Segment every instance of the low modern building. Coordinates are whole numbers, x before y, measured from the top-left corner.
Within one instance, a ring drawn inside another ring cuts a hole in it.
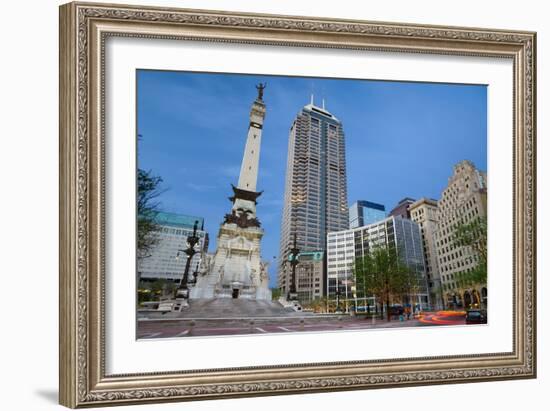
[[[359,200],[349,207],[349,228],[355,228],[374,223],[383,219],[386,217],[385,206],[381,204],[363,200]]]
[[[402,217],[400,218],[410,219],[410,215],[409,206],[413,204],[416,200],[412,198],[406,197],[399,201],[397,205],[390,211],[389,215],[391,216]]]
[[[487,215],[487,174],[477,169],[471,161],[464,160],[454,166],[453,175],[449,178],[447,187],[443,190],[441,198],[438,202],[438,227],[435,238],[438,252],[438,263],[443,287],[445,291],[446,304],[451,307],[468,307],[474,303],[486,307],[487,299],[487,288],[485,283],[475,287],[465,287],[460,284],[459,277],[462,272],[471,272],[479,263],[478,256],[469,247],[457,246],[453,240],[457,225],[470,223],[478,219],[485,219]]]
[[[195,222],[197,222],[198,227],[197,234],[200,239],[197,248],[207,253],[208,245],[208,235],[204,230],[204,219],[199,217],[163,212],[159,212],[155,218],[155,222],[159,225],[158,237],[158,241],[152,250],[150,256],[137,259],[137,265],[138,279],[141,281],[155,281],[161,279],[180,283],[184,273],[186,262],[186,255],[183,251],[187,246],[187,237],[192,235]],[[200,260],[200,253],[196,253],[192,260],[190,268],[190,279],[192,278],[191,273],[198,268],[198,264]]]
[[[320,250],[321,251],[306,251],[299,253],[297,257],[298,261],[296,268],[296,290],[300,303],[306,305],[312,301],[323,296],[324,262],[324,251]]]
[[[394,248],[402,263],[410,268],[418,291],[412,296],[412,303],[423,309],[430,308],[430,300],[424,262],[423,247],[420,228],[416,222],[399,217],[390,216],[378,222],[361,227],[335,232],[327,233],[327,295],[330,301],[337,301],[347,309],[350,305],[360,306],[373,305],[377,302],[371,297],[361,299],[357,298],[353,271],[356,260],[363,257],[376,247],[382,246]]]
[[[423,242],[424,266],[425,264],[426,274],[431,301],[435,308],[440,309],[444,308],[443,292],[439,270],[436,242],[435,237],[438,225],[438,209],[437,200],[425,198],[421,198],[409,206],[410,218],[419,225]]]
[[[337,306],[344,306],[347,311],[356,301],[353,290],[353,268],[356,257],[355,248],[355,232],[365,227],[351,229],[328,233],[327,238],[327,298]],[[367,300],[357,301],[357,305],[363,306],[368,305],[374,306],[375,302],[372,298]]]

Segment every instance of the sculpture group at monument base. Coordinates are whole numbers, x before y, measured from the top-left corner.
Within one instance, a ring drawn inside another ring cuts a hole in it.
[[[246,300],[271,300],[271,290],[264,288],[260,288],[238,282],[233,282],[228,284],[224,284],[220,286],[208,286],[201,288],[193,289],[191,292],[191,300],[201,299],[222,298]]]
[[[264,231],[258,227],[241,227],[236,223],[226,223],[221,224],[218,239],[218,246],[215,255],[204,255],[201,260],[201,267],[197,282],[190,290],[190,299],[219,298],[224,298],[252,300],[271,300],[271,291],[269,287],[269,280],[267,271],[268,263],[261,261],[260,250],[260,242]]]

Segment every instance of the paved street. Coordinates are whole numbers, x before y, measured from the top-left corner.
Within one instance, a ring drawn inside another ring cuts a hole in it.
[[[465,312],[461,311],[437,311],[439,312],[427,313],[419,317],[419,322],[424,325],[452,325],[465,324]]]
[[[464,312],[440,311],[436,312],[425,313],[414,319],[401,321],[397,319],[389,322],[378,319],[377,320],[346,316],[335,316],[331,318],[315,318],[315,316],[292,318],[224,319],[198,319],[194,320],[176,319],[156,319],[150,320],[144,319],[138,320],[138,339],[171,338],[205,336],[256,334],[296,332],[310,332],[371,329],[426,326],[459,325],[465,325]]]

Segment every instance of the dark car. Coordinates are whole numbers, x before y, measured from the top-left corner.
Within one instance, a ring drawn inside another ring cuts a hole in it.
[[[466,313],[466,324],[486,324],[487,322],[487,315],[486,311],[477,309],[471,309],[473,310],[468,310]]]

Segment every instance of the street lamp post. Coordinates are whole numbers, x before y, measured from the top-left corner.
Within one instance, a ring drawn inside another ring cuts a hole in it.
[[[180,252],[186,253],[187,257],[186,265],[182,279],[176,292],[176,299],[183,299],[187,300],[189,297],[188,283],[189,279],[189,272],[191,261],[193,257],[197,252],[195,249],[195,245],[199,242],[199,238],[197,235],[197,231],[198,221],[195,221],[193,229],[193,234],[187,238],[187,243],[188,247],[184,250],[178,250],[178,254]]]
[[[354,300],[354,312],[357,312],[358,303],[357,294],[357,290],[355,285],[352,285],[351,288],[352,295]]]
[[[191,283],[196,286],[198,275],[199,266],[200,262],[197,262],[195,269],[193,273],[193,279]]]
[[[288,294],[288,300],[297,300],[296,281],[296,267],[298,264],[298,255],[300,251],[297,247],[297,242],[296,233],[294,233],[294,238],[293,247],[290,251],[290,262],[292,269],[292,274],[291,279],[290,290]]]

